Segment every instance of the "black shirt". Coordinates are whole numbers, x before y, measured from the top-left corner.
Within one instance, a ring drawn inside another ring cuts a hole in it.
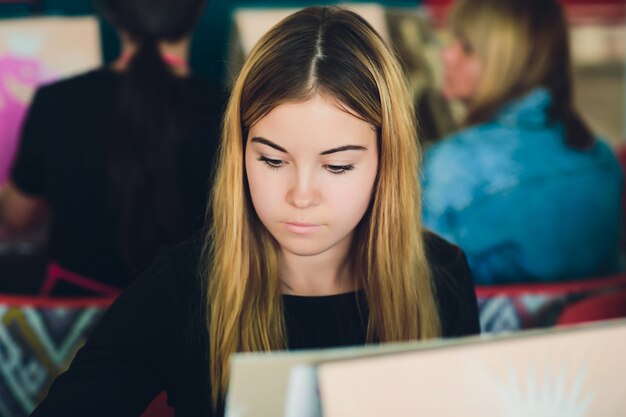
[[[133,268],[123,262],[117,243],[117,223],[107,204],[107,146],[112,130],[110,125],[122,79],[121,75],[107,69],[100,69],[43,87],[37,91],[24,124],[19,150],[11,172],[12,182],[25,194],[45,198],[52,211],[49,233],[48,246],[49,256],[64,267],[85,276],[116,286],[124,287]],[[218,136],[224,94],[215,86],[194,76],[179,79],[181,86],[190,92],[191,124],[178,149],[179,190],[186,221],[192,222],[189,229],[198,230],[203,224],[209,182]]]
[[[191,241],[177,247],[161,256],[116,301],[105,315],[85,345],[78,353],[68,372],[61,375],[52,386],[48,396],[32,416],[138,416],[156,394],[164,390],[168,392],[168,400],[179,416],[210,416],[210,383],[208,375],[208,344],[201,306],[203,281],[197,272],[199,243]],[[322,297],[284,296],[289,349],[358,345],[364,343],[367,318],[359,316],[355,292]],[[479,333],[477,305],[471,275],[463,253],[460,249],[431,234],[426,234],[427,255],[433,272],[444,337],[454,337]]]

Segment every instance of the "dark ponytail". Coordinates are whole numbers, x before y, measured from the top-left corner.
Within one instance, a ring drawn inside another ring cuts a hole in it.
[[[118,99],[111,123],[111,136],[107,150],[109,194],[108,201],[111,217],[118,226],[116,232],[120,254],[129,267],[137,267],[151,259],[161,243],[180,241],[191,233],[191,220],[184,218],[184,203],[182,199],[177,152],[181,142],[188,134],[191,99],[187,83],[182,82],[160,55],[157,44],[164,40],[175,41],[188,34],[196,21],[204,2],[199,0],[100,0],[104,13],[117,28],[123,30],[138,46],[122,74],[117,95]]]

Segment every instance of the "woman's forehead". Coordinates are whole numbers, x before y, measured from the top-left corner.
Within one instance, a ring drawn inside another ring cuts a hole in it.
[[[305,101],[288,101],[277,106],[253,125],[249,132],[249,139],[256,136],[262,137],[278,144],[293,145],[307,143],[321,148],[331,146],[342,146],[352,144],[363,146],[371,146],[370,141],[376,138],[376,132],[372,125],[356,115],[335,99],[326,95],[317,94]]]

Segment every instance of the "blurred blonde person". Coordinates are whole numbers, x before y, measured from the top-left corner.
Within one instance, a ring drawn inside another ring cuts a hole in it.
[[[462,101],[466,105],[468,113],[462,130],[429,149],[423,167],[424,224],[465,249],[476,282],[483,284],[565,280],[598,276],[615,272],[618,267],[618,238],[620,218],[621,173],[614,154],[607,144],[595,138],[574,107],[567,23],[557,0],[460,0],[454,4],[450,17],[450,28],[454,38],[443,52],[445,67],[443,93],[448,98]]]

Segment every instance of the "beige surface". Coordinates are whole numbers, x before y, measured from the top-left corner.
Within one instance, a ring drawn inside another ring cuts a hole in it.
[[[626,415],[626,397],[624,393],[624,376],[626,372],[626,321],[622,320],[608,325],[595,325],[572,331],[550,332],[529,337],[517,336],[486,343],[478,343],[393,355],[322,364],[318,367],[318,374],[324,417],[412,417],[416,416],[545,417],[580,417],[587,416],[617,417]]]
[[[585,67],[576,67],[574,72],[575,86],[575,102],[582,116],[596,135],[606,140],[614,147],[626,145],[626,109],[625,105],[626,93],[626,85],[625,81],[626,69],[623,64],[615,63],[609,63]]]
[[[71,18],[51,17],[11,19],[3,19],[0,23],[0,56],[9,53],[15,55],[30,57],[35,57],[54,73],[59,75],[66,76],[78,73],[97,66],[101,63],[101,54],[99,30],[97,21],[93,16]]]
[[[577,107],[594,132],[599,136],[606,139],[615,147],[626,144],[626,85],[625,81],[626,73],[626,26],[623,22],[602,25],[598,23],[580,24],[572,26],[571,35],[572,55],[574,63],[575,99]]]
[[[240,8],[234,11],[233,17],[234,25],[239,34],[243,48],[243,52],[247,56],[257,41],[272,27],[281,20],[299,9],[300,8]],[[377,4],[346,4],[345,6],[358,13],[363,17],[380,33],[383,38],[388,39],[388,31],[386,26],[385,13],[384,8]]]
[[[423,345],[419,343],[406,343],[354,348],[345,348],[288,352],[256,353],[245,353],[235,354],[231,360],[231,376],[226,403],[226,417],[281,417],[284,413],[286,396],[291,369],[295,366],[301,365],[314,364],[324,361],[350,358],[357,356],[372,355],[400,351],[413,350]]]

